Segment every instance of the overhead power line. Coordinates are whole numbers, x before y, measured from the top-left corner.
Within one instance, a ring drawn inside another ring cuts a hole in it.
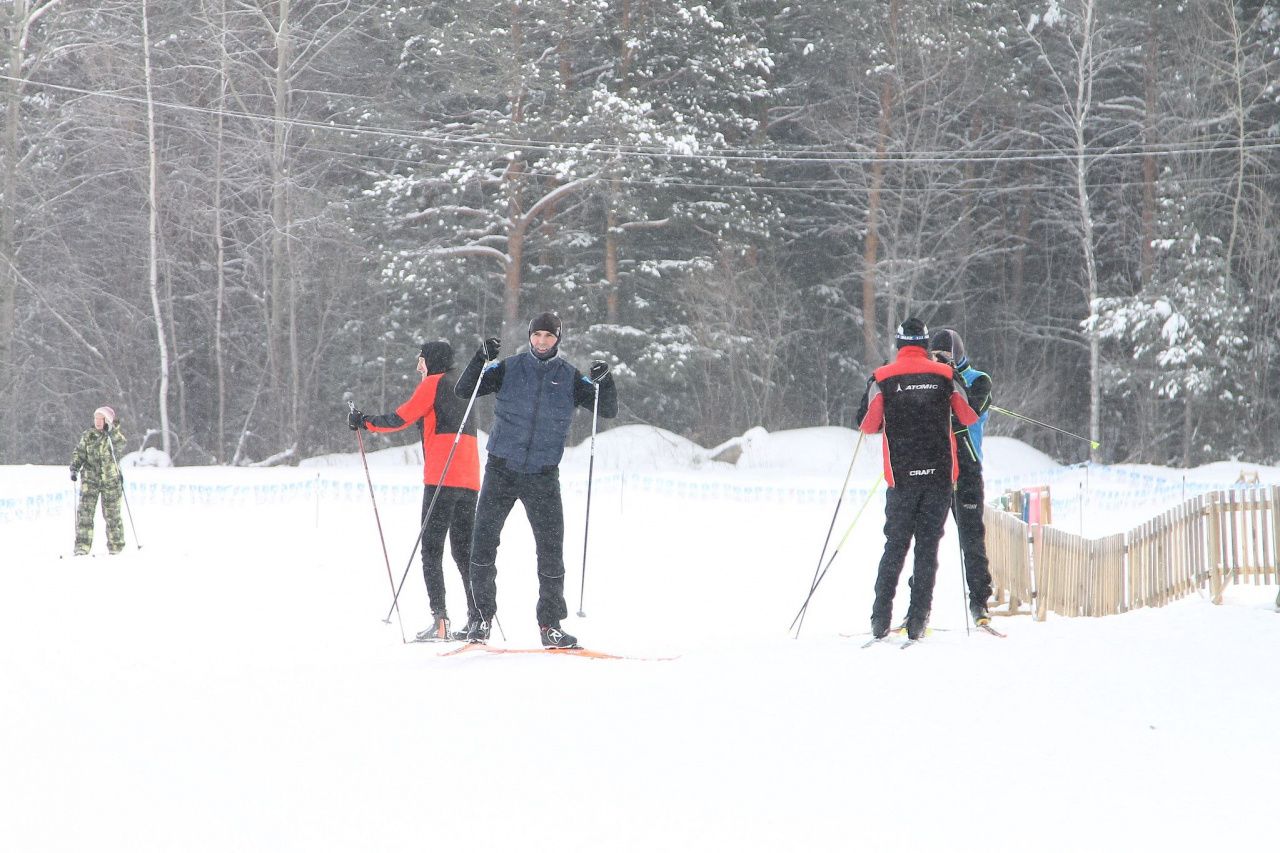
[[[768,194],[801,193],[808,195],[844,195],[866,193],[867,187],[853,183],[841,183],[838,178],[799,180],[771,179],[757,183],[724,183],[684,176],[646,179],[629,174],[626,179],[627,186],[662,188],[677,187],[687,190],[740,190]],[[995,185],[976,179],[967,186],[912,186],[900,184],[882,186],[881,192],[888,196],[921,196],[946,192],[975,193],[987,196],[1033,192],[1066,191],[1061,184],[1037,182],[1019,182]],[[425,167],[422,159],[387,154],[336,149],[309,143],[305,146],[306,153],[325,156],[333,160],[373,161],[393,167]],[[1144,185],[1146,179],[1136,178],[1132,180],[1090,181],[1091,190],[1118,189]],[[1209,175],[1202,177],[1178,177],[1179,185],[1188,187],[1222,185],[1222,176]],[[227,130],[225,126],[220,132],[224,138],[248,144],[271,144],[265,139]],[[531,167],[523,172],[524,176],[554,180],[564,175]],[[191,130],[189,126],[160,120],[156,127],[178,133]],[[145,131],[120,126],[114,131],[144,139]]]
[[[1280,149],[1280,138],[1250,139],[1241,144],[1235,141],[1125,145],[1077,152],[1051,148],[1004,148],[992,150],[963,150],[895,149],[875,154],[822,147],[730,147],[683,151],[657,146],[600,141],[565,144],[549,140],[512,138],[491,134],[456,134],[295,118],[279,119],[272,115],[154,100],[154,107],[267,124],[281,124],[309,130],[419,142],[444,147],[488,146],[510,152],[527,151],[586,153],[614,159],[651,159],[706,162],[723,161],[755,164],[803,164],[845,166],[867,165],[886,161],[908,165],[987,164],[993,165],[1033,161],[1069,161],[1081,156],[1090,161],[1237,152],[1241,149],[1260,151]],[[67,93],[107,99],[142,106],[147,102],[142,97],[0,75],[0,79]]]

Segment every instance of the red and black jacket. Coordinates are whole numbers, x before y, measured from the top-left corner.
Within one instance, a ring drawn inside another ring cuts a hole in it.
[[[895,361],[876,370],[869,385],[867,411],[858,428],[865,433],[885,432],[882,446],[885,481],[889,487],[950,485],[956,481],[958,474],[955,442],[951,427],[951,415],[968,427],[979,417],[968,404],[963,384],[956,381],[951,366],[931,359],[923,347],[905,346],[899,350]]]
[[[428,372],[410,398],[392,413],[367,417],[365,423],[370,431],[382,433],[396,432],[416,423],[420,428],[424,461],[424,484],[434,486],[438,483],[456,436],[458,442],[442,485],[478,491],[481,484],[475,426],[468,424],[463,428],[461,436],[456,435],[466,411],[466,401],[459,400],[453,392],[457,372],[452,370],[453,352],[446,342],[426,344],[424,355]]]

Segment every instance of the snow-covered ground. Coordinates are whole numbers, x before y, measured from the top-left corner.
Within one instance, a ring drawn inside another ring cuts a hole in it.
[[[1009,639],[967,634],[955,535],[944,538],[930,638],[914,648],[860,647],[866,630],[883,515],[877,490],[815,596],[799,640],[787,630],[808,589],[856,439],[838,428],[749,434],[737,465],[708,461],[702,448],[648,427],[603,432],[597,443],[584,603],[587,616],[564,623],[586,646],[650,661],[472,653],[441,657],[450,646],[402,643],[426,623],[426,599],[416,559],[403,592],[403,621],[382,622],[417,531],[421,472],[413,452],[383,450],[369,459],[389,560],[384,557],[359,457],[326,457],[296,469],[129,469],[130,549],[109,558],[100,527],[93,557],[72,559],[72,487],[64,467],[11,466],[0,472],[0,847],[14,851],[269,851],[475,850],[518,851],[998,851],[1271,850],[1280,767],[1280,622],[1274,585],[1230,587],[1223,607],[1196,595],[1164,608],[1099,619],[998,619]],[[1198,469],[1063,467],[1018,441],[988,439],[988,498],[1007,488],[1050,484],[1057,524],[1092,535],[1124,529],[1190,494],[1233,483],[1243,469],[1280,483],[1280,470],[1229,462]],[[535,646],[533,542],[519,509],[508,522],[499,556],[500,645]],[[569,607],[579,609],[588,449],[571,448],[563,467]],[[862,446],[832,540],[844,532],[879,473],[878,439]],[[457,570],[445,561],[452,616],[461,623],[465,610]]]

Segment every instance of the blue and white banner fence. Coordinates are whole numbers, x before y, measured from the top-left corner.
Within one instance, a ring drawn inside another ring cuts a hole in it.
[[[126,495],[131,507],[242,506],[246,508],[367,502],[370,494],[362,469],[282,469],[169,468],[133,470],[126,479]],[[1189,478],[1177,474],[1143,473],[1127,469],[1091,465],[1058,467],[1031,474],[987,478],[986,491],[989,501],[1006,491],[1045,485],[1051,488],[1054,522],[1069,528],[1075,518],[1095,520],[1140,506],[1150,515],[1190,498],[1235,485],[1208,477]],[[648,495],[682,501],[757,503],[828,508],[838,499],[839,477],[772,475],[767,471],[714,471],[611,471],[595,474],[593,488],[599,497],[622,501],[628,495]],[[20,482],[0,484],[0,526],[71,513],[76,494],[73,483],[58,487],[47,485],[66,476],[64,467],[49,467],[48,476],[24,476]],[[419,506],[424,488],[417,470],[407,467],[374,469],[374,495],[380,507]],[[575,467],[561,470],[562,491],[568,496],[586,496],[586,472]],[[863,501],[874,483],[851,481],[845,500]]]

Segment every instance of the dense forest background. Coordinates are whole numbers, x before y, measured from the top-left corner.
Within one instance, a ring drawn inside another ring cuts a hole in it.
[[[416,343],[444,337],[466,358],[486,335],[500,334],[513,353],[531,313],[554,308],[565,318],[564,354],[578,365],[605,355],[618,376],[623,422],[653,423],[710,446],[748,429],[850,424],[868,372],[891,355],[893,327],[908,314],[959,329],[1004,407],[1102,441],[1094,459],[1188,465],[1238,454],[1263,463],[1279,460],[1280,334],[1280,1],[1055,0],[1027,3],[903,0],[447,0],[407,4],[337,0],[10,0],[0,17],[0,463],[62,463],[99,404],[118,409],[134,450],[145,442],[184,464],[281,464],[354,445],[344,423],[347,399],[369,412],[391,410],[413,389]],[[1067,462],[1088,458],[1088,444],[996,415],[989,431],[1024,438]]]

